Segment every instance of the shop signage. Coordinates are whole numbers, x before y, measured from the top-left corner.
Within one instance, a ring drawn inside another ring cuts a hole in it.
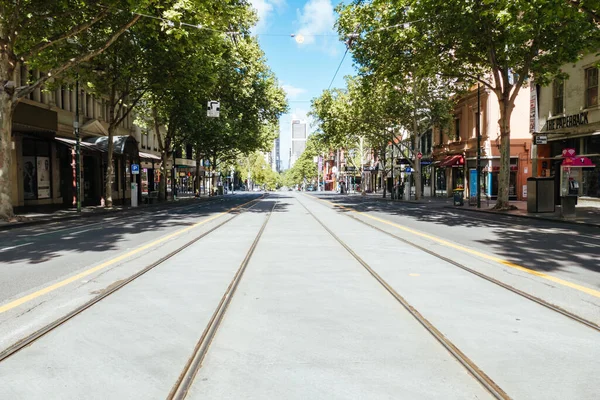
[[[580,113],[550,120],[548,120],[546,126],[548,131],[565,128],[575,127],[580,125],[584,125],[588,124],[588,112],[584,112]]]
[[[535,144],[538,145],[543,145],[547,144],[548,140],[548,139],[547,135],[537,135],[539,136],[535,136]]]

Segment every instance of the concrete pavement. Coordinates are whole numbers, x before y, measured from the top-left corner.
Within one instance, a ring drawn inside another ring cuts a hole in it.
[[[165,398],[178,377],[239,264],[275,200],[279,203],[265,230],[192,386],[188,398],[253,399],[491,398],[480,383],[302,207],[302,203],[513,399],[596,399],[600,384],[595,376],[600,356],[600,332],[518,295],[345,215],[352,213],[357,218],[545,300],[552,301],[589,320],[598,321],[599,296],[577,289],[594,286],[583,279],[594,277],[593,260],[544,269],[536,275],[499,261],[504,254],[489,243],[502,234],[512,235],[515,248],[534,249],[524,241],[530,236],[553,237],[557,228],[545,220],[522,226],[505,216],[468,218],[452,213],[433,213],[425,207],[388,205],[368,199],[350,204],[358,213],[302,194],[285,192],[270,197],[29,346],[0,363],[0,398]],[[97,275],[91,282],[76,282],[34,302],[0,314],[0,332],[10,332],[11,342],[41,319],[54,319],[72,306],[66,299],[89,299],[91,287],[103,289],[228,217],[224,204],[201,211],[197,210],[164,216],[166,223],[155,237],[169,237],[185,226],[186,232],[166,240],[147,254],[120,259],[117,266]],[[67,240],[82,227],[70,227],[44,236],[35,246]],[[597,237],[592,230],[577,233],[589,244],[588,255],[596,251]],[[518,254],[532,269],[544,252]],[[572,259],[576,250],[557,241],[548,243]],[[575,243],[576,237],[563,226],[560,232]],[[102,259],[129,254],[127,247]],[[7,251],[14,258],[24,258],[17,248]],[[59,269],[59,265],[42,261],[43,268]],[[345,199],[328,196],[326,201],[350,203]],[[121,230],[107,224],[99,233]],[[71,260],[82,262],[90,253]]]

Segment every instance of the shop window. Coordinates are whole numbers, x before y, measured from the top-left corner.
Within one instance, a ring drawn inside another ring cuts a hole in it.
[[[24,198],[27,200],[46,199],[51,197],[51,174],[50,151],[50,146],[48,142],[25,139],[23,141],[23,155],[22,159],[23,165],[23,180]]]
[[[585,70],[585,84],[586,88],[585,95],[586,96],[585,103],[586,107],[590,107],[598,105],[598,68],[594,67],[595,68],[589,68]]]
[[[559,115],[564,113],[564,81],[556,79],[553,83],[553,115]]]

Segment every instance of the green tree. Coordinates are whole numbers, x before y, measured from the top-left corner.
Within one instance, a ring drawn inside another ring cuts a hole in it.
[[[108,105],[108,113],[106,117],[108,135],[107,162],[107,167],[105,183],[105,203],[107,207],[111,207],[113,203],[112,196],[112,181],[114,173],[113,152],[114,147],[113,140],[115,130],[131,113],[148,90],[148,83],[144,69],[140,68],[143,63],[143,50],[139,42],[139,27],[145,23],[140,23],[135,27],[133,27],[120,37],[114,45],[106,51],[78,69],[79,79],[84,82],[88,92],[93,93],[105,99]]]
[[[394,1],[376,1],[366,4],[353,4],[340,7],[339,31],[345,37],[351,34],[355,60],[373,70],[381,69],[392,75],[394,62],[399,54],[409,53],[416,57],[422,66],[445,77],[451,77],[468,82],[478,81],[496,94],[500,111],[499,127],[501,139],[501,167],[499,177],[499,190],[496,209],[509,209],[508,196],[510,156],[510,119],[518,93],[530,77],[535,76],[536,80],[543,83],[560,73],[560,66],[578,59],[583,52],[597,48],[599,33],[596,23],[588,13],[581,12],[566,1],[544,0],[465,1],[425,0],[396,0]]]
[[[11,199],[11,187],[12,165],[10,144],[14,109],[20,100],[50,80],[59,77],[66,72],[104,52],[128,29],[140,19],[140,14],[131,15],[131,2],[124,0],[112,0],[104,2],[103,7],[96,2],[27,0],[19,1],[0,0],[0,96],[0,218],[10,218],[13,214]],[[16,74],[22,67],[44,71],[38,79],[16,82]],[[136,1],[136,10],[142,13],[153,0]]]

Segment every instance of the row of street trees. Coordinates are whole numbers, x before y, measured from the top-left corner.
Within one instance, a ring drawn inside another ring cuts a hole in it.
[[[112,206],[112,137],[118,125],[133,111],[136,115],[136,123],[149,132],[157,133],[163,168],[177,147],[187,143],[194,147],[198,164],[201,157],[210,159],[213,167],[259,149],[265,149],[272,143],[278,118],[287,108],[285,94],[271,71],[257,42],[249,33],[257,17],[247,1],[225,0],[219,2],[166,0],[105,0],[101,2],[79,2],[26,0],[18,2],[0,0],[0,147],[0,218],[12,217],[11,190],[12,163],[10,149],[13,113],[18,102],[37,88],[50,88],[56,84],[70,84],[79,79],[86,90],[105,99],[109,107],[107,119],[109,142],[105,197],[107,206]],[[16,74],[23,67],[43,71],[38,79],[16,83]],[[208,100],[221,101],[221,118],[207,118],[206,105]],[[161,173],[159,194],[163,199],[166,194],[165,174]]]
[[[576,60],[584,54],[598,49],[600,33],[595,2],[564,0],[502,0],[498,1],[428,0],[374,0],[370,2],[355,2],[339,5],[337,26],[340,36],[347,44],[359,69],[358,77],[349,79],[344,90],[327,91],[313,102],[313,112],[321,132],[337,146],[355,146],[356,138],[365,138],[373,149],[382,149],[399,131],[408,134],[397,140],[400,152],[413,164],[416,188],[420,190],[420,165],[411,149],[419,149],[420,137],[428,127],[444,127],[449,121],[453,100],[467,87],[477,82],[489,88],[496,96],[500,111],[498,129],[501,145],[501,166],[499,176],[499,190],[496,208],[503,209],[509,208],[508,198],[510,158],[510,118],[518,92],[534,78],[537,84],[547,84],[562,73],[559,66]]]

